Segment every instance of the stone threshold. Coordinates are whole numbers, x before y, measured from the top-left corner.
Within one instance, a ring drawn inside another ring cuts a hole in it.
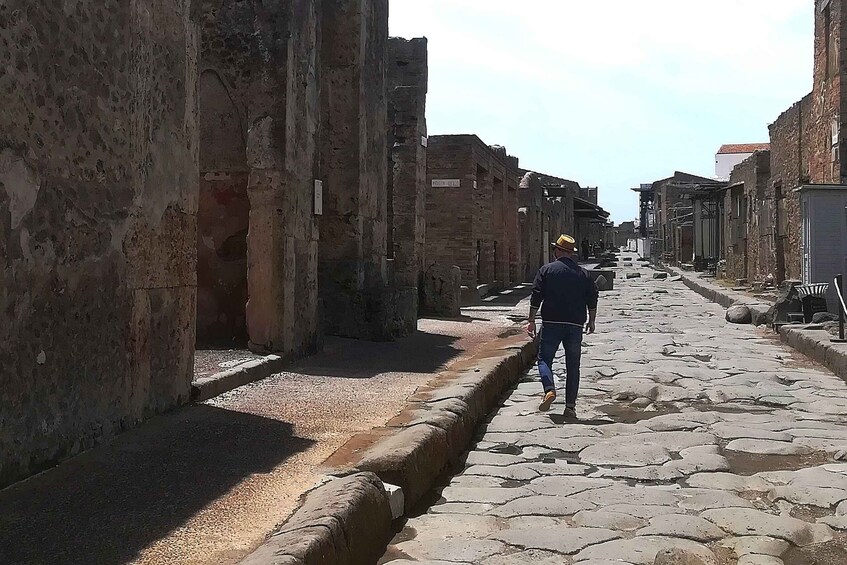
[[[520,337],[498,339],[474,355],[441,374],[411,397],[405,409],[383,427],[353,437],[325,462],[326,480],[302,496],[299,508],[263,545],[240,563],[247,565],[333,565],[377,562],[395,533],[395,521],[412,512],[445,473],[458,464],[472,442],[475,429],[500,402],[504,394],[516,385],[535,359],[537,342]]]
[[[286,363],[283,357],[275,355],[270,355],[242,363],[230,369],[197,379],[192,383],[191,392],[191,402],[202,402],[245,385],[267,378],[274,374],[284,370]]]
[[[824,366],[840,378],[847,381],[847,344],[832,342],[830,334],[815,324],[790,324],[779,327],[779,335],[782,342]],[[753,316],[753,325],[768,325],[767,313],[772,304],[755,301],[743,293],[722,288],[695,275],[680,272],[667,267],[666,270],[681,278],[682,282],[689,288],[709,300],[726,307],[743,304],[749,308]]]

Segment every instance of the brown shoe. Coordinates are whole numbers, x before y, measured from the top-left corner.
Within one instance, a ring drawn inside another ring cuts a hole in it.
[[[557,397],[556,393],[552,391],[546,393],[544,398],[540,405],[539,404],[539,409],[541,412],[545,412],[549,411],[553,403]]]

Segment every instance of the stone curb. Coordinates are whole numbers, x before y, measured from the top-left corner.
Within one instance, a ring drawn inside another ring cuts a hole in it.
[[[847,344],[830,342],[831,336],[827,331],[818,329],[808,329],[802,325],[787,325],[781,327],[779,332],[781,341],[801,353],[825,366],[841,379],[847,381]]]
[[[191,384],[191,401],[196,402],[202,402],[209,399],[242,386],[268,377],[283,370],[286,366],[285,359],[276,355],[268,355],[268,356],[241,364],[232,369],[199,379]]]
[[[286,523],[260,547],[240,563],[247,565],[351,565],[377,562],[392,534],[392,515],[388,496],[382,482],[373,473],[359,473],[331,480],[303,495],[300,506]]]
[[[825,366],[841,379],[847,381],[847,344],[832,343],[830,334],[826,330],[808,329],[803,325],[784,325],[779,330],[780,340],[790,347]],[[726,307],[737,304],[743,304],[750,308],[755,325],[769,324],[766,314],[771,305],[763,303],[750,302],[750,298],[735,292],[716,288],[716,286],[706,282],[696,280],[672,269],[666,269],[676,276],[680,276],[686,286],[710,300]]]
[[[351,454],[354,460],[330,468],[328,473],[337,476],[303,496],[301,506],[283,526],[262,546],[241,562],[246,565],[353,565],[376,562],[393,535],[391,500],[386,485],[399,485],[406,515],[431,489],[444,472],[459,461],[470,445],[476,427],[499,403],[503,395],[516,384],[536,357],[536,342],[516,337],[499,340],[491,347],[442,373],[428,386],[421,389],[410,398],[407,408],[374,434],[354,437],[338,451]],[[378,437],[378,441],[359,450],[348,447],[362,443],[364,437]]]
[[[666,267],[665,270],[675,276],[680,277],[685,286],[709,300],[727,308],[736,305],[743,305],[748,307],[752,315],[752,324],[756,326],[767,325],[771,323],[768,315],[772,305],[764,302],[759,302],[741,293],[725,289],[705,281],[697,279],[675,269]]]
[[[366,471],[374,472],[382,481],[400,486],[403,490],[406,514],[431,490],[438,478],[461,458],[469,446],[476,428],[498,404],[504,393],[514,386],[535,358],[536,343],[520,338],[502,340],[505,344],[495,353],[489,352],[473,357],[466,362],[467,367],[456,371],[439,387],[420,391],[412,397],[406,410],[387,423],[386,427],[394,431],[362,453],[359,460],[348,469],[340,468],[333,472]]]

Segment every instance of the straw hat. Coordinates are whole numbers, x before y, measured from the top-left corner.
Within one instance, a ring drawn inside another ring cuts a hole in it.
[[[575,252],[577,249],[576,244],[576,240],[572,236],[566,235],[561,235],[557,241],[558,242],[553,243],[552,246],[561,250],[568,252]]]

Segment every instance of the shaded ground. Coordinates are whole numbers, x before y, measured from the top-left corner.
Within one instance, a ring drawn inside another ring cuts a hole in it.
[[[218,350],[200,349],[195,352],[194,375],[194,380],[209,376],[232,369],[241,364],[263,358],[262,356],[251,352],[245,349],[222,349]]]
[[[847,385],[843,381],[754,328],[725,323],[723,309],[702,299],[679,282],[653,280],[649,270],[637,265],[620,270],[615,291],[601,294],[598,334],[584,338],[583,373],[577,421],[564,419],[561,395],[550,414],[536,411],[541,394],[537,370],[531,370],[482,429],[462,471],[433,493],[431,508],[408,520],[380,563],[436,562],[491,565],[519,564],[652,565],[659,550],[679,547],[700,558],[705,565],[844,565],[847,553]],[[565,377],[561,351],[553,369],[560,381]],[[624,274],[636,272],[642,277],[627,280]]]
[[[323,354],[299,362],[286,372],[236,390],[201,405],[187,407],[156,419],[60,466],[0,492],[0,565],[14,564],[235,563],[254,548],[292,511],[300,494],[312,486],[318,478],[314,470],[352,435],[382,425],[402,409],[405,399],[443,367],[469,355],[477,347],[498,336],[521,314],[526,314],[525,287],[466,311],[460,321],[422,320],[417,335],[392,344],[329,339]]]

